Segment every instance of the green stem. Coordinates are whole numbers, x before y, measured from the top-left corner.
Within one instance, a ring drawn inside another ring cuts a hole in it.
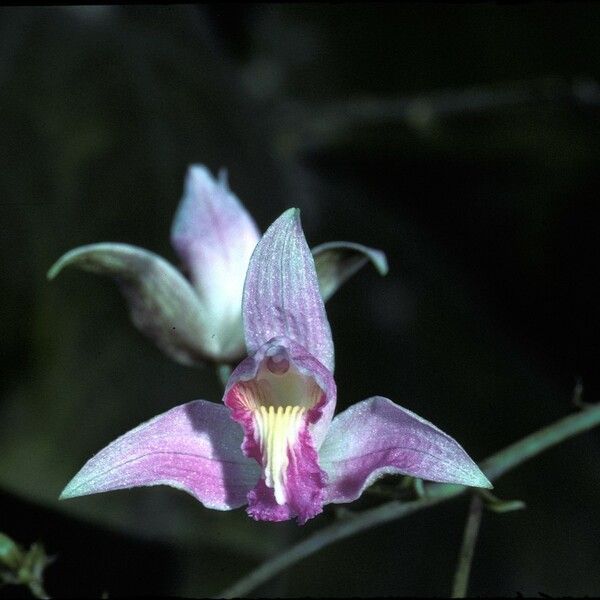
[[[37,581],[33,581],[29,583],[29,588],[33,596],[39,599],[44,600],[49,600],[50,597],[45,590],[41,582]]]
[[[600,403],[588,407],[579,412],[570,415],[524,438],[481,462],[479,466],[490,480],[496,479],[514,468],[547,449],[600,424]]]
[[[288,567],[335,542],[354,535],[364,530],[390,521],[399,519],[465,493],[468,488],[453,484],[426,484],[426,498],[404,503],[393,501],[357,514],[350,519],[341,521],[320,530],[261,565],[220,594],[218,598],[230,598],[243,596]],[[531,435],[484,460],[479,466],[490,480],[495,480],[505,473],[548,448],[600,424],[600,405],[595,405],[580,412],[570,415]]]
[[[271,559],[263,563],[249,574],[217,596],[219,598],[230,598],[241,597],[254,589],[281,571],[306,557],[335,542],[380,524],[406,516],[423,508],[442,502],[446,498],[440,497],[432,500],[420,500],[406,503],[390,502],[373,509],[347,517],[315,533]]]
[[[225,363],[220,363],[216,365],[216,371],[223,388],[225,388],[227,384],[230,374],[231,376],[232,369],[230,365]]]
[[[457,567],[455,574],[451,598],[466,598],[473,556],[481,521],[483,509],[483,502],[481,496],[475,492],[472,498],[467,519]]]

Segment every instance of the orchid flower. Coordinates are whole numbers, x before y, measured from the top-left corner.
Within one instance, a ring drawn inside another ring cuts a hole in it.
[[[488,479],[455,440],[421,417],[379,395],[358,403],[333,418],[336,401],[336,385],[333,377],[334,348],[312,256],[304,238],[297,209],[290,209],[274,222],[257,245],[250,260],[243,293],[243,323],[248,356],[233,370],[225,389],[223,406],[201,399],[173,408],[123,435],[90,459],[63,491],[61,499],[136,486],[170,485],[192,494],[206,507],[225,511],[247,504],[247,513],[256,520],[281,521],[296,517],[300,525],[320,513],[326,503],[348,503],[358,498],[367,487],[383,474],[403,474],[435,481],[490,488]]]
[[[185,365],[196,365],[207,359],[222,363],[234,362],[243,357],[244,345],[241,309],[244,280],[251,255],[260,237],[260,233],[253,219],[229,188],[224,170],[215,180],[205,166],[193,165],[188,170],[182,199],[174,218],[171,231],[171,242],[183,265],[184,275],[160,256],[139,247],[118,243],[103,243],[81,246],[66,253],[49,270],[48,277],[52,279],[66,266],[75,266],[88,271],[111,276],[115,279],[128,303],[131,317],[135,326],[154,341],[157,346],[173,359]],[[325,300],[332,296],[342,283],[369,261],[384,275],[387,271],[386,257],[382,252],[362,245],[346,242],[329,242],[313,249],[322,295]]]

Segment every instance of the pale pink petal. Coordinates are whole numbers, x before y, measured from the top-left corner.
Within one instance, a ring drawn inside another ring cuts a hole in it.
[[[243,455],[240,449],[243,437],[242,428],[230,419],[229,412],[224,405],[198,400],[174,408],[137,427],[115,440],[89,460],[62,492],[61,499],[120,489],[142,486],[167,485],[189,492],[208,508],[227,510],[246,504],[248,491],[255,486],[259,476],[258,464]]]
[[[358,498],[366,487],[385,474],[403,474],[434,481],[460,484],[468,486],[491,488],[491,484],[459,444],[455,440],[421,417],[383,397],[373,397],[354,405],[333,419],[331,427],[319,452],[320,462],[328,477],[325,501],[337,503],[349,502]]]
[[[313,259],[303,234],[298,209],[289,209],[270,226],[256,247],[251,259],[246,278],[243,299],[244,329],[247,347],[250,354],[272,338],[282,336],[290,339],[301,345],[332,372],[334,363],[334,353],[330,327],[320,293]]]
[[[360,244],[349,242],[327,242],[312,249],[321,295],[326,302],[337,290],[346,281],[366,264],[369,260],[381,275],[386,275],[388,271],[387,259],[383,252]]]
[[[189,168],[185,182],[184,194],[173,221],[171,233],[171,241],[192,281],[202,305],[206,327],[212,330],[207,342],[210,352],[227,360],[239,358],[243,354],[244,346],[241,312],[242,294],[246,272],[251,255],[260,237],[260,233],[253,219],[227,185],[225,173],[221,172],[217,181],[203,165],[194,165]]]
[[[169,263],[158,255],[138,247],[117,243],[100,243],[78,247],[66,253],[49,269],[48,276],[52,280],[64,267],[73,266],[94,273],[111,276],[117,283],[128,303],[132,321],[137,328],[153,340],[160,349],[179,363],[193,365],[201,363],[206,353],[205,347],[210,335],[204,326],[205,318],[195,292],[187,280]]]

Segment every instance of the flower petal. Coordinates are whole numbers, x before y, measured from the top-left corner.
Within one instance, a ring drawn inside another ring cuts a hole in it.
[[[260,233],[254,221],[238,199],[228,188],[225,171],[221,171],[217,181],[203,165],[194,165],[189,168],[186,179],[184,194],[176,213],[171,230],[171,243],[182,260],[198,294],[207,322],[214,324],[214,336],[208,340],[211,352],[232,360],[240,357],[244,351],[244,345],[241,312],[243,285],[250,257],[260,237]]]
[[[197,296],[188,281],[168,262],[156,254],[131,245],[115,243],[100,243],[75,248],[64,255],[49,269],[48,278],[53,279],[65,266],[74,266],[87,271],[112,276],[119,286],[129,305],[131,319],[136,327],[151,338],[162,351],[181,364],[192,365],[200,363],[205,353],[204,347],[212,332],[207,328]]]
[[[297,342],[332,372],[334,364],[334,352],[331,332],[320,293],[313,259],[307,244],[301,227],[298,209],[289,209],[270,226],[256,247],[249,264],[243,295],[243,311],[245,338],[249,353],[253,353],[266,342],[275,337],[282,336]]]
[[[329,477],[325,502],[349,502],[357,499],[366,488],[382,475],[399,473],[435,481],[461,484],[469,486],[491,488],[491,484],[459,444],[452,438],[424,419],[383,397],[374,397],[356,404],[335,417],[319,453],[321,466]]]
[[[382,277],[388,273],[388,266],[385,254],[381,251],[360,244],[349,242],[327,242],[312,249],[321,295],[326,302],[337,290],[346,281],[359,270],[370,260]]]
[[[241,428],[230,419],[228,410],[222,405],[202,400],[196,400],[176,407],[156,417],[121,436],[89,460],[62,492],[61,499],[120,489],[142,486],[167,485],[186,491],[195,497],[208,508],[227,510],[246,504],[247,493],[258,481],[259,469],[255,462],[243,456],[240,447],[243,437]]]

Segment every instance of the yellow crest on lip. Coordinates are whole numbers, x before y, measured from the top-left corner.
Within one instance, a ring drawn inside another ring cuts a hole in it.
[[[272,406],[261,406],[255,412],[256,435],[262,454],[266,485],[274,490],[275,499],[278,504],[283,505],[286,501],[285,485],[286,481],[286,473],[289,462],[288,452],[291,445],[295,444],[302,421],[302,416],[305,411],[304,407],[296,406],[276,407]]]

